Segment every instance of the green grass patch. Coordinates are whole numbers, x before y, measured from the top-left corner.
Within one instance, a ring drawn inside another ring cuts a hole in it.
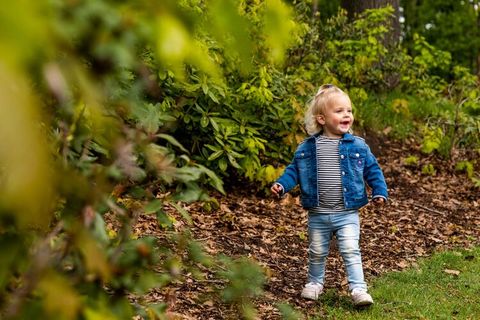
[[[419,262],[417,266],[402,272],[393,272],[376,279],[371,285],[370,292],[375,301],[374,305],[366,309],[356,309],[351,302],[350,297],[338,295],[334,290],[327,291],[320,300],[318,316],[309,319],[464,319],[480,319],[480,247],[470,250],[462,250],[439,253]]]
[[[387,132],[392,136],[400,139],[404,139],[410,136],[418,133],[419,127],[423,126],[429,119],[452,118],[454,111],[454,105],[445,100],[440,99],[434,100],[429,100],[411,95],[406,95],[400,92],[392,91],[387,94],[381,95],[372,95],[358,107],[355,111],[357,119],[362,126],[381,132],[388,128]]]

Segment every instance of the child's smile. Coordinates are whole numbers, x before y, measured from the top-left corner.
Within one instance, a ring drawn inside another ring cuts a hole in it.
[[[324,131],[324,135],[334,138],[340,138],[349,131],[353,123],[354,119],[350,102],[348,99],[341,95],[338,95],[332,103],[325,107],[324,113],[317,116],[317,120],[323,127]]]

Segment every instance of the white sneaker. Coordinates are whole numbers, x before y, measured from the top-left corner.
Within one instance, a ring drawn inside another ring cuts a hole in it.
[[[351,294],[353,302],[355,306],[367,306],[373,304],[373,300],[370,294],[368,294],[366,289],[357,288],[352,290]]]
[[[323,285],[318,283],[308,282],[302,290],[301,297],[308,299],[315,300],[317,300],[323,291]]]

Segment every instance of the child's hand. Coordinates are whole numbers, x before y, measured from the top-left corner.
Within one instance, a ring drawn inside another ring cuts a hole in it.
[[[372,200],[375,205],[379,206],[383,206],[386,202],[384,198],[382,197],[375,197],[377,198],[373,198],[373,200]]]
[[[282,186],[280,184],[276,183],[274,184],[273,184],[271,188],[271,192],[277,196],[278,197],[280,197],[280,195],[283,190]]]

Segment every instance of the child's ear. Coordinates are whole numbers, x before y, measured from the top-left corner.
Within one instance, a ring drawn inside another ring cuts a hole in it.
[[[321,125],[325,125],[325,119],[324,115],[320,114],[316,116],[316,118],[317,122]]]

